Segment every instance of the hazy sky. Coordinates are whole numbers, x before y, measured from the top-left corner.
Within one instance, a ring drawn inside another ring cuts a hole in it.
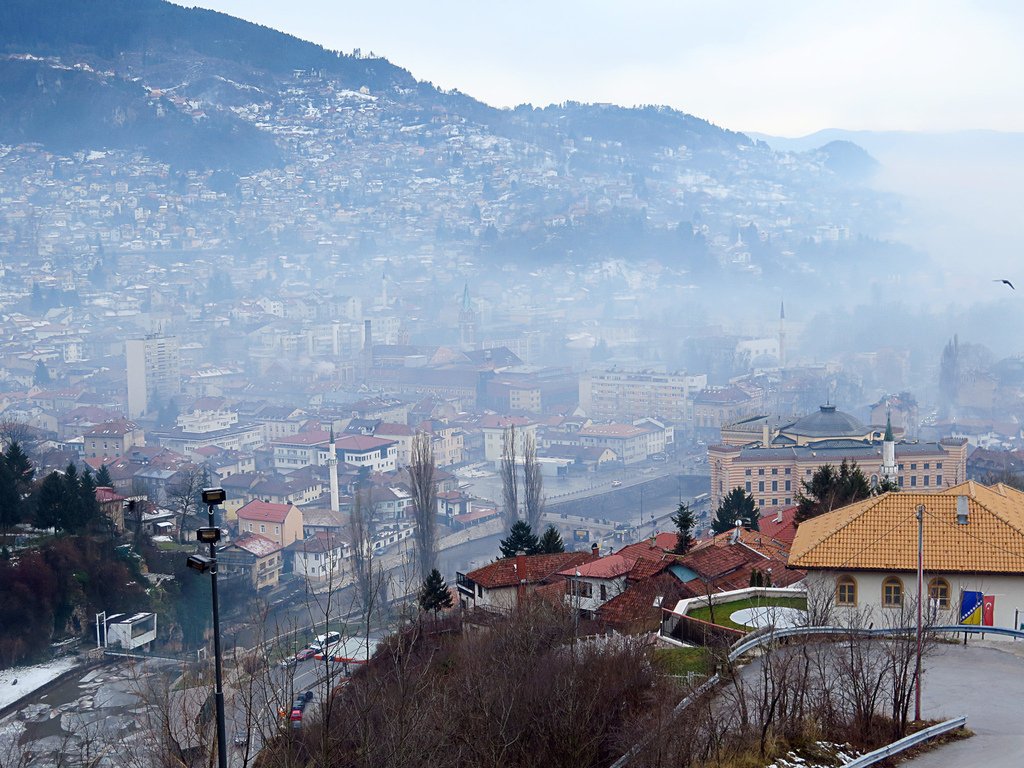
[[[443,88],[456,88],[499,107],[528,102],[539,105],[568,100],[668,104],[729,128],[796,136],[823,128],[939,130],[974,128],[1024,131],[1024,2],[887,1],[825,2],[694,0],[563,0],[500,2],[437,0],[430,2],[344,2],[333,0],[198,0],[198,4],[285,31],[334,49],[372,51]]]

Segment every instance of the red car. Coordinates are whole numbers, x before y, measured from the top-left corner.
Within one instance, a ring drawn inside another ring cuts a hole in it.
[[[315,651],[311,648],[307,647],[298,651],[295,655],[295,661],[303,661],[311,658],[315,655]]]

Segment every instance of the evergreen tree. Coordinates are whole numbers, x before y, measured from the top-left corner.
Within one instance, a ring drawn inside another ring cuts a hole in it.
[[[686,554],[694,544],[693,530],[696,526],[696,519],[694,515],[687,504],[680,502],[676,512],[670,517],[676,528],[677,534],[677,540],[673,552],[677,554]]]
[[[95,480],[97,487],[113,487],[113,482],[108,468],[106,464],[103,464],[97,472],[95,478]]]
[[[96,496],[96,484],[90,469],[87,467],[78,478],[78,490],[80,522],[80,530],[87,530],[99,520],[99,506]]]
[[[453,601],[448,585],[437,568],[431,570],[422,585],[418,598],[419,607],[424,611],[433,612],[435,617],[440,609],[452,607]]]
[[[810,481],[803,481],[803,490],[797,493],[797,508],[796,521],[802,522],[833,510],[872,496],[871,484],[855,462],[849,463],[844,459],[837,470],[832,464],[821,465],[813,474]]]
[[[21,522],[22,512],[22,500],[18,490],[16,480],[10,468],[5,460],[0,460],[0,530],[6,542],[6,536],[11,527]]]
[[[42,482],[35,496],[35,510],[33,520],[33,526],[42,529],[53,528],[59,531],[65,528],[65,519],[64,515],[66,496],[64,478],[57,472],[52,472]]]
[[[41,360],[36,363],[33,375],[33,385],[40,387],[45,387],[51,383],[51,378],[48,370],[45,364]]]
[[[499,547],[503,558],[513,557],[521,551],[528,555],[532,555],[538,553],[539,542],[528,523],[524,521],[518,521],[513,524],[507,537],[499,542]]]
[[[715,518],[712,523],[712,529],[716,535],[735,528],[737,520],[742,520],[742,527],[752,530],[757,530],[759,526],[754,498],[741,487],[736,487],[725,496],[716,511]]]
[[[11,472],[15,481],[18,491],[22,498],[26,497],[31,491],[35,474],[35,469],[17,441],[12,441],[8,447],[4,460]]]
[[[564,543],[558,531],[555,526],[549,524],[540,538],[538,545],[538,552],[544,554],[565,553]]]

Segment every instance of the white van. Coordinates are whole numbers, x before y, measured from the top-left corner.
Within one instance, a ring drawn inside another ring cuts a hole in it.
[[[341,640],[341,633],[334,631],[324,634],[316,636],[315,641],[309,646],[318,652],[337,643]]]

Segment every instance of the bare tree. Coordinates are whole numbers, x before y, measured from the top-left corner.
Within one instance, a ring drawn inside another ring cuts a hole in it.
[[[516,430],[514,424],[503,431],[502,438],[502,452],[499,475],[502,481],[503,517],[506,533],[519,518]]]
[[[523,438],[523,454],[524,500],[526,520],[533,530],[537,532],[541,531],[541,520],[544,508],[543,481],[540,465],[537,458],[536,438],[532,433],[526,432]]]
[[[415,535],[417,567],[422,579],[436,567],[438,538],[437,533],[437,510],[436,487],[434,481],[434,457],[430,433],[420,431],[413,437],[410,463],[408,470],[413,498],[416,528]]]
[[[195,521],[200,510],[201,492],[208,479],[206,470],[196,465],[189,465],[178,472],[179,480],[167,490],[167,498],[169,506],[179,514],[179,543],[187,543],[187,520]]]

